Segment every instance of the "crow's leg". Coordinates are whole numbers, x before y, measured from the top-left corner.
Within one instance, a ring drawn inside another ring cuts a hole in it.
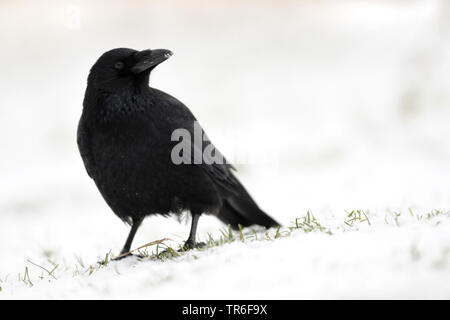
[[[126,241],[122,250],[121,251],[121,255],[130,251],[131,245],[137,231],[143,220],[144,219],[140,218],[138,219],[133,219],[133,223],[130,231]],[[131,255],[133,254],[131,254],[123,256],[126,257]]]
[[[198,222],[199,218],[200,218],[200,214],[192,213],[192,221],[191,228],[189,236],[184,245],[182,250],[180,251],[187,250],[188,250],[205,246],[205,244],[203,243],[197,243],[195,240]]]

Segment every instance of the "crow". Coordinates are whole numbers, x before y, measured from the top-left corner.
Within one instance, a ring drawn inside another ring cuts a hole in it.
[[[180,214],[185,211],[191,212],[192,220],[189,236],[183,246],[186,250],[202,246],[194,240],[200,214],[212,214],[235,229],[241,226],[259,225],[267,228],[280,225],[261,210],[233,173],[234,168],[211,143],[205,133],[200,141],[180,150],[180,142],[174,138],[174,132],[195,135],[200,127],[195,117],[183,103],[170,95],[149,86],[149,77],[153,69],[172,55],[171,51],[163,49],[137,51],[129,48],[117,48],[106,52],[94,63],[89,74],[83,104],[83,109],[77,131],[77,144],[88,175],[93,179],[103,198],[116,215],[132,226],[121,253],[128,253],[137,230],[145,217],[156,214],[166,216],[170,214]]]

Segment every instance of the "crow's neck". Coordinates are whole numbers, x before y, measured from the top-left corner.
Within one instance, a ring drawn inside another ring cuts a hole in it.
[[[152,107],[154,103],[150,93],[150,89],[147,84],[146,86],[137,87],[126,89],[111,93],[106,91],[97,89],[92,92],[88,89],[86,93],[84,104],[84,112],[86,112],[90,119],[98,123],[106,123],[132,115],[140,113],[147,113]]]

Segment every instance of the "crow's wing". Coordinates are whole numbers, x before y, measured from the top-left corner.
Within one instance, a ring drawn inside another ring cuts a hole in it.
[[[181,102],[175,98],[157,89],[153,89],[155,93],[159,96],[159,105],[162,109],[161,111],[164,115],[164,125],[168,125],[168,129],[171,130],[170,134],[177,129],[186,129],[190,134],[192,139],[191,142],[192,148],[187,152],[182,152],[183,163],[189,163],[201,167],[210,177],[217,186],[224,192],[234,194],[240,194],[241,185],[231,171],[235,169],[212,143],[208,138],[195,117],[187,107]],[[200,145],[193,143],[195,126],[200,126],[202,133],[205,137]],[[203,159],[199,165],[195,163],[194,159]],[[214,159],[223,159],[218,164]],[[204,152],[208,147],[208,152]],[[209,156],[214,153],[214,157]]]
[[[235,169],[212,143],[209,139],[202,142],[202,145],[192,144],[193,146],[190,152],[183,153],[182,157],[184,163],[190,163],[195,164],[194,159],[202,159],[202,163],[197,165],[207,172],[214,182],[224,189],[234,194],[238,194],[238,190],[236,190],[240,185],[231,170],[235,170]],[[210,157],[212,152],[215,157]],[[218,158],[221,162],[215,162]],[[204,152],[208,147],[208,152]]]
[[[194,144],[190,152],[183,153],[182,157],[185,163],[190,163],[201,167],[209,176],[219,190],[223,199],[223,204],[218,214],[218,218],[235,229],[237,229],[241,226],[249,226],[255,224],[263,226],[267,228],[280,224],[264,212],[258,206],[244,187],[233,174],[234,169],[214,146],[209,139],[205,139],[201,146]],[[189,131],[191,138],[194,134],[194,124],[199,125],[195,118],[189,110],[182,103],[175,99],[171,104],[173,113],[167,118],[170,124],[171,130],[179,129],[181,128]],[[208,152],[204,152],[206,147],[213,148],[215,153],[214,158],[224,159],[222,163],[214,163]],[[201,164],[195,164],[195,158],[203,160]]]

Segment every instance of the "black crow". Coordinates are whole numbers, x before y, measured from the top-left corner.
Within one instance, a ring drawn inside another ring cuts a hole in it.
[[[121,253],[129,252],[132,241],[139,226],[145,217],[154,214],[167,215],[171,213],[179,214],[183,211],[190,211],[192,218],[191,232],[183,248],[189,249],[200,245],[195,242],[195,237],[198,220],[202,213],[213,214],[225,223],[237,228],[239,224],[245,227],[255,224],[269,228],[279,224],[261,210],[232,172],[232,167],[204,135],[199,144],[195,142],[187,148],[178,150],[180,142],[174,138],[174,132],[195,135],[199,128],[196,119],[187,107],[177,99],[157,89],[149,87],[149,77],[152,70],[172,55],[171,51],[162,49],[138,51],[126,48],[117,48],[104,53],[96,62],[90,70],[83,105],[83,111],[78,126],[77,139],[79,150],[88,174],[95,182],[104,199],[116,215],[132,227]]]

